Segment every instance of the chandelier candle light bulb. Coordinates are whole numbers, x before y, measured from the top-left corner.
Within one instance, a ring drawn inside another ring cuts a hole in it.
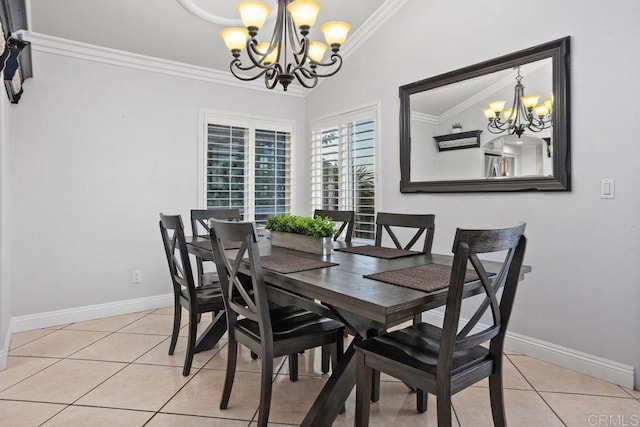
[[[249,81],[264,77],[266,88],[273,89],[279,82],[285,91],[290,83],[296,81],[306,88],[316,87],[319,78],[335,75],[342,67],[342,58],[338,52],[344,43],[351,27],[348,23],[340,21],[329,21],[320,27],[331,49],[331,53],[327,62],[323,62],[328,46],[321,42],[311,41],[307,38],[310,29],[316,22],[320,9],[320,4],[314,0],[278,0],[278,5],[275,26],[269,42],[258,42],[257,35],[272,10],[267,5],[259,1],[251,0],[242,0],[237,7],[246,28],[229,28],[222,30],[220,34],[234,58],[229,66],[232,74],[240,80]],[[240,57],[244,48],[249,60],[248,65],[244,65]]]
[[[247,28],[252,36],[256,35],[258,30],[263,26],[271,10],[266,4],[258,1],[245,0],[238,3],[237,8],[241,16],[243,23]]]

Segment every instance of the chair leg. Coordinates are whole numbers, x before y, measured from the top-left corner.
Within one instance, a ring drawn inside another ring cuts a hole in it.
[[[322,373],[326,373],[325,374],[329,372],[330,360],[330,356],[331,346],[329,345],[325,345],[320,349],[322,350],[321,355],[321,369]]]
[[[273,359],[273,354],[262,354],[262,361],[261,384],[258,423],[258,427],[267,427],[270,409],[270,405],[272,393]]]
[[[195,351],[196,342],[197,326],[197,319],[198,313],[192,310],[189,311],[188,340],[187,349],[185,357],[184,367],[183,372],[183,376],[188,376],[190,372],[191,367]]]
[[[451,389],[447,386],[445,390],[439,390],[437,397],[437,422],[438,427],[451,427],[452,423],[451,412]]]
[[[298,379],[298,354],[296,353],[291,353],[293,354],[289,354],[288,358],[289,370],[289,377],[291,382],[296,382]]]
[[[331,359],[332,372],[335,372],[338,364],[344,353],[344,343],[343,332],[339,331],[336,335],[336,342],[329,346],[332,352]],[[344,403],[339,412],[339,414],[343,414],[346,411]],[[325,345],[322,349],[324,350]]]
[[[363,353],[357,350],[356,355],[356,402],[355,425],[358,426],[366,426],[369,424],[370,402],[372,379],[372,369],[366,366],[365,361],[365,357]]]
[[[227,362],[227,366],[224,386],[221,400],[220,405],[220,409],[227,409],[234,380],[236,368],[237,358],[237,342],[229,333],[229,339],[227,345],[228,349]]]
[[[421,389],[416,389],[416,407],[418,412],[423,413],[427,411],[428,405],[428,393]]]
[[[506,427],[506,421],[504,403],[503,390],[502,373],[500,369],[493,374],[489,376],[489,387],[491,408],[494,426],[499,427]]]
[[[372,375],[371,398],[371,402],[378,402],[380,395],[380,372],[376,370],[372,370]],[[367,333],[367,337],[374,337],[379,335],[379,331],[371,329]]]
[[[174,306],[174,318],[172,334],[169,351],[168,355],[173,355],[175,350],[179,334],[180,326],[181,322],[182,308],[178,301],[175,301]]]

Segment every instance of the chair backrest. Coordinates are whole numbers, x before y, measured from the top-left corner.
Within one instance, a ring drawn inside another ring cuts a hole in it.
[[[261,343],[268,346],[273,344],[272,330],[267,295],[264,283],[258,243],[258,235],[254,222],[231,222],[212,219],[210,234],[215,262],[223,294],[229,330],[233,330],[239,315],[259,323]],[[232,258],[232,251],[225,252],[225,245],[241,242],[241,246]]]
[[[382,246],[383,231],[387,232],[397,248],[409,250],[415,245],[423,234],[425,234],[422,252],[427,253],[431,253],[435,228],[435,215],[431,214],[402,214],[378,212],[376,219],[376,227],[375,246]],[[417,230],[409,242],[404,246],[401,245],[392,227],[412,228]]]
[[[351,210],[328,210],[316,209],[314,212],[314,217],[330,218],[335,222],[342,222],[338,229],[338,233],[333,237],[336,241],[346,228],[345,241],[351,243],[354,231],[355,212]]]
[[[491,354],[497,355],[501,354],[508,322],[510,317],[526,246],[526,239],[524,235],[525,223],[510,228],[483,230],[457,229],[453,248],[454,258],[447,299],[438,364],[450,362],[454,351],[461,351],[489,341]],[[465,276],[467,269],[473,269],[479,278],[485,297],[478,305],[476,311],[464,327],[460,328],[459,320],[465,285]],[[479,255],[502,252],[505,257],[499,272],[488,273]],[[492,324],[481,330],[470,334],[489,307],[491,311]],[[497,294],[502,287],[502,295],[499,302]]]
[[[176,299],[181,295],[181,288],[185,287],[188,291],[189,300],[196,304],[196,289],[185,239],[184,228],[180,215],[165,215],[160,212],[160,219],[159,224],[167,260],[174,290],[174,295]]]
[[[209,223],[209,219],[214,218],[222,220],[231,220],[238,221],[242,220],[239,208],[223,208],[219,209],[195,209],[191,210],[191,221],[192,235],[194,236],[202,234],[198,231],[199,225],[203,228],[205,233],[203,233],[208,235],[210,230]]]

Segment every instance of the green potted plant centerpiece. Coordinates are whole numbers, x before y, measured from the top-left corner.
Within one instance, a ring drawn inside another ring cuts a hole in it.
[[[288,215],[277,215],[268,219],[264,227],[271,232],[271,245],[288,248],[296,250],[327,255],[332,254],[332,239],[336,232],[334,222],[329,218],[314,217],[316,218],[286,214]]]
[[[461,133],[462,131],[462,124],[458,122],[454,122],[452,125],[452,133]]]

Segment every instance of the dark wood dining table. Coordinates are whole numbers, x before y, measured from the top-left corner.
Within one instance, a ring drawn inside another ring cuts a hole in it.
[[[272,246],[269,239],[262,236],[260,242],[260,256],[275,255],[285,253],[337,263],[333,266],[285,274],[264,269],[264,280],[269,286],[269,299],[277,304],[296,304],[316,312],[342,321],[354,338],[307,414],[301,425],[306,426],[328,426],[332,424],[355,385],[355,352],[353,344],[367,336],[370,331],[379,331],[410,319],[415,315],[446,304],[447,288],[429,292],[391,284],[368,278],[363,275],[431,264],[452,265],[453,255],[420,254],[392,259],[385,259],[334,250],[328,257]],[[191,237],[187,244],[189,252],[206,260],[212,260],[211,241],[202,237]],[[478,281],[468,283],[465,290],[465,298],[483,292]],[[334,249],[363,245],[368,243],[355,241],[350,243],[334,242]],[[522,266],[521,277],[532,270],[530,266]],[[496,273],[501,264],[495,263]]]

